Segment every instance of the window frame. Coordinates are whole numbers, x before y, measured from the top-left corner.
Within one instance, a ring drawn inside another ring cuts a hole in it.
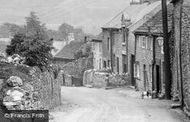
[[[127,73],[128,72],[127,65],[127,55],[123,54],[122,55],[122,65],[123,69],[122,67],[122,73]]]
[[[138,79],[140,79],[140,63],[139,62],[135,62],[134,69],[134,77]]]
[[[141,43],[141,47],[145,49],[147,48],[147,37],[145,36],[141,36],[141,40],[142,38]]]
[[[147,49],[149,50],[153,50],[153,37],[147,37]]]

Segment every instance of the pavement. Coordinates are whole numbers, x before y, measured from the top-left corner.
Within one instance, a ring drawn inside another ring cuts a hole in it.
[[[163,100],[151,99],[149,98],[145,99],[141,99],[141,93],[134,91],[135,90],[127,87],[106,90],[104,89],[100,89],[81,87],[62,87],[62,105],[50,112],[51,116],[50,119],[52,120],[49,122],[189,122],[185,118],[180,110],[174,110],[170,109],[171,101]]]

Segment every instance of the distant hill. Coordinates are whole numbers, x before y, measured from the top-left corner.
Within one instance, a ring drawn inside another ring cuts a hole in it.
[[[9,23],[5,23],[1,25],[0,26],[0,38],[8,38],[12,36],[18,32],[21,31],[19,32],[23,31],[23,27],[20,26],[15,24]]]
[[[0,23],[8,22],[13,23],[20,24],[18,25],[23,24],[24,20],[24,18],[28,15],[30,11],[34,11],[38,13],[40,20],[47,25],[49,29],[58,29],[59,26],[64,22],[65,22],[78,27],[81,27],[88,33],[98,34],[100,31],[102,26],[109,21],[120,12],[129,5],[130,0],[32,0],[34,1],[28,0],[14,0],[10,1],[6,0],[0,0],[1,7],[0,12]],[[157,1],[155,0],[150,0],[153,1]]]
[[[101,28],[105,23],[111,19],[122,10],[129,5],[129,0],[65,0],[59,3],[55,6],[51,8],[51,11],[43,12],[42,16],[40,17],[49,27],[54,28],[58,27],[58,25],[64,21],[65,22],[75,26],[83,27],[86,33],[98,34],[100,32]],[[39,14],[40,16],[40,11]]]

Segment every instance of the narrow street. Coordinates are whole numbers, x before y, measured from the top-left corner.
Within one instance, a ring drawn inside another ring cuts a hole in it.
[[[70,103],[75,105],[77,104],[78,106],[73,108],[71,111],[66,111],[68,112],[58,110],[50,113],[53,117],[53,118],[52,122],[184,122],[180,119],[181,117],[175,111],[170,109],[170,103],[169,101],[152,99],[141,99],[140,92],[137,92],[132,89],[128,88],[124,89],[125,88],[121,88],[109,90],[99,89],[80,87],[79,88],[73,87],[62,87],[62,102],[66,101]]]

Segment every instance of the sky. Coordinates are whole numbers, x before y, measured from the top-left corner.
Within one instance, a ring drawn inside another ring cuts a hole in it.
[[[7,22],[21,25],[25,23],[25,17],[27,17],[31,11],[32,11],[36,12],[41,21],[46,24],[47,28],[56,30],[59,26],[61,24],[65,22],[77,27],[83,28],[86,32],[94,34],[96,34],[100,33],[101,29],[102,26],[110,20],[118,13],[128,6],[129,4],[129,0],[0,0],[0,24]]]

